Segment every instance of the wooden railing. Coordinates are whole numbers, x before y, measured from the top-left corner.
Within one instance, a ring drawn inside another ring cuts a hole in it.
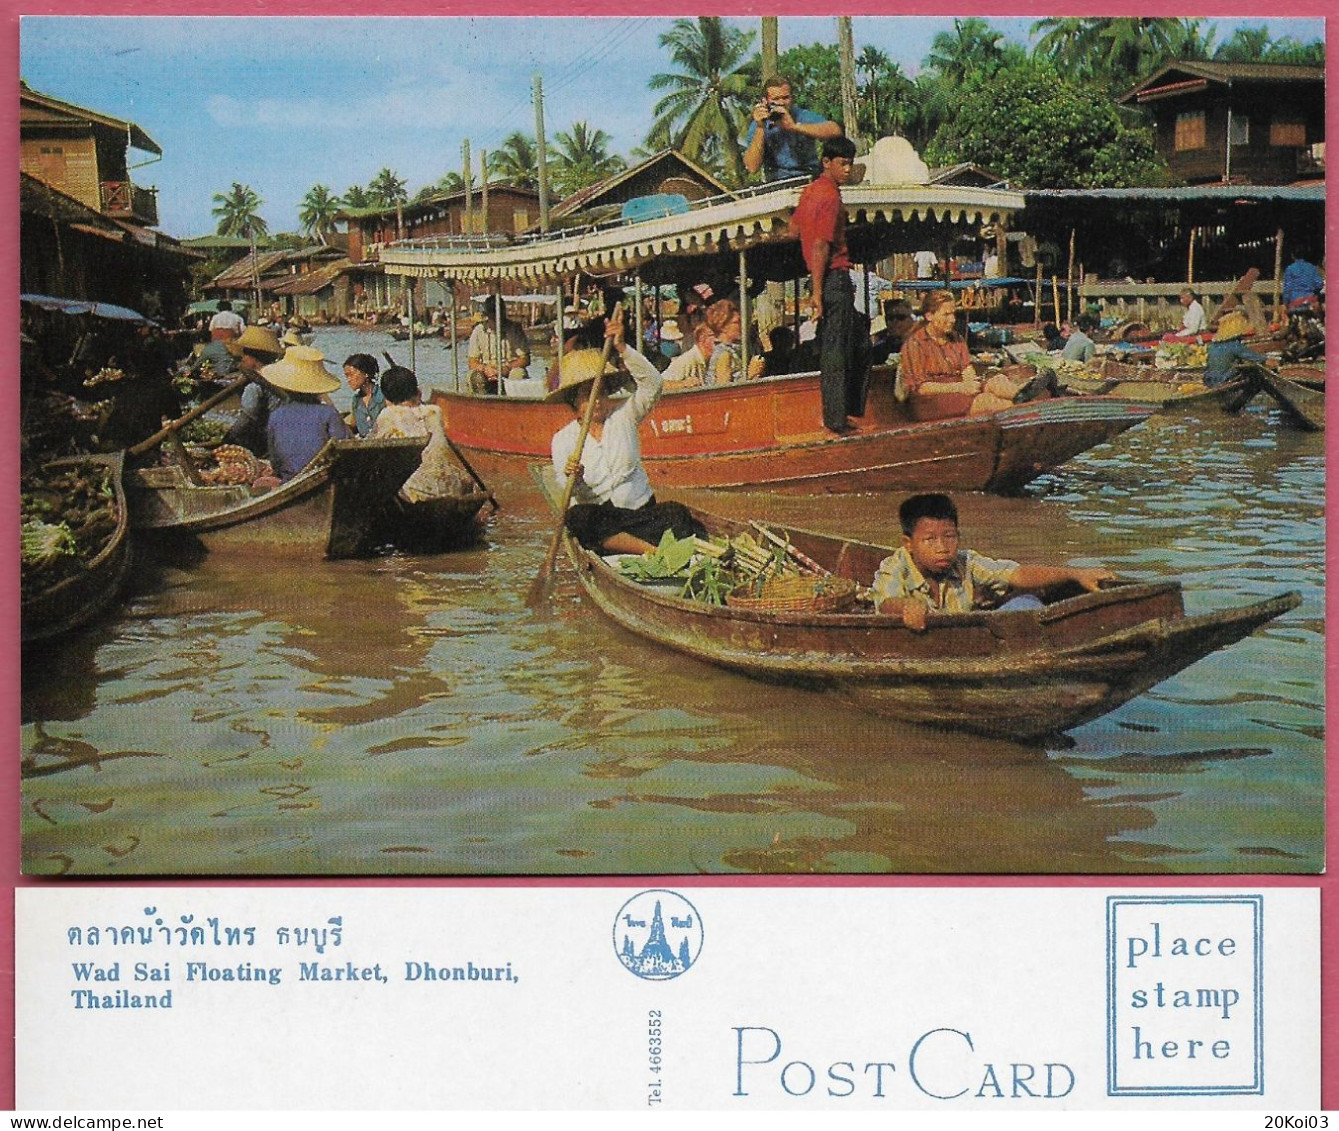
[[[101,182],[101,210],[106,215],[137,220],[149,226],[155,226],[158,222],[156,190],[142,188],[128,181]]]

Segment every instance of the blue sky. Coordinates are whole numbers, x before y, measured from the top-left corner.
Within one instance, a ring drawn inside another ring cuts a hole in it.
[[[461,164],[461,141],[469,137],[477,176],[479,150],[494,147],[511,131],[535,132],[530,83],[536,70],[543,74],[547,135],[583,119],[611,134],[613,151],[625,154],[643,141],[657,96],[645,86],[648,75],[672,68],[657,39],[671,24],[670,18],[621,17],[568,19],[447,17],[435,18],[25,17],[20,24],[20,74],[38,91],[137,123],[164,149],[163,159],[131,172],[136,183],[159,188],[160,227],[173,236],[186,237],[213,232],[212,197],[235,181],[250,185],[264,200],[261,212],[272,230],[296,230],[298,201],[318,181],[339,193],[389,167],[406,180],[411,194]],[[873,43],[914,75],[937,32],[951,27],[951,18],[857,17],[853,20],[856,49]],[[1238,26],[1266,24],[1272,35],[1307,41],[1324,37],[1322,19],[1215,19],[1220,43]],[[833,18],[781,18],[781,48],[836,40]],[[988,17],[993,27],[1026,44],[1032,19]],[[153,160],[132,151],[132,160]]]

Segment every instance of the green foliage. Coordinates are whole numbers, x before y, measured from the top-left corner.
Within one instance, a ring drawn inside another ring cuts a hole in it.
[[[335,225],[335,217],[342,207],[339,198],[333,195],[327,185],[317,183],[306,193],[299,206],[299,218],[303,231],[324,243]]]
[[[1067,82],[1052,66],[1034,61],[1002,69],[992,76],[972,78],[959,92],[953,117],[941,126],[924,157],[931,166],[974,161],[1028,188],[1156,186],[1168,183],[1165,163],[1158,157],[1150,130],[1126,127],[1112,101],[1100,90]]]
[[[586,121],[576,121],[568,132],[559,131],[555,137],[555,153],[550,169],[553,184],[560,196],[566,196],[626,168],[626,163],[621,157],[608,153],[609,135],[601,129],[593,128]]]
[[[634,580],[641,581],[670,578],[684,574],[697,550],[695,537],[677,539],[668,529],[663,535],[656,550],[640,556],[624,559],[620,564],[620,573]]]
[[[1305,65],[1323,67],[1325,63],[1325,46],[1323,41],[1314,41],[1304,44],[1290,37],[1271,40],[1265,27],[1239,27],[1230,39],[1218,47],[1213,56],[1216,62],[1264,62],[1278,64]]]
[[[214,194],[212,213],[218,220],[217,234],[225,236],[245,236],[252,237],[268,234],[266,222],[257,214],[264,201],[248,186],[234,182],[227,193]]]

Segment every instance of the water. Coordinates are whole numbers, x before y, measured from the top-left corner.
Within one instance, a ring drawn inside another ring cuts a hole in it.
[[[1307,872],[1323,867],[1323,438],[1291,431],[1265,403],[1237,417],[1160,417],[1034,484],[1022,498],[960,497],[965,543],[996,555],[1043,561],[1105,562],[1129,578],[1182,578],[1192,613],[1298,588],[1302,607],[1103,718],[1039,745],[1022,745],[911,728],[838,706],[817,693],[766,685],[673,654],[612,627],[587,603],[561,561],[552,602],[538,614],[525,607],[525,593],[551,535],[550,519],[527,481],[489,483],[503,503],[478,547],[428,558],[398,555],[297,567],[236,555],[144,559],[120,610],[87,632],[26,658],[23,676],[23,857],[25,872],[106,876],[144,874],[520,874],[756,872]],[[697,492],[684,498],[716,510],[888,542],[897,499],[865,495],[806,499]],[[336,362],[389,336],[341,328],[315,340]],[[420,383],[430,387],[451,371],[447,347],[430,341],[419,350]]]

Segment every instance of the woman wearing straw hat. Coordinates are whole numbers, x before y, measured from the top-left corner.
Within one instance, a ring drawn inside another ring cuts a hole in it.
[[[1252,332],[1251,324],[1245,314],[1237,309],[1222,316],[1213,340],[1207,347],[1207,363],[1203,383],[1208,387],[1216,387],[1224,384],[1233,378],[1233,368],[1242,363],[1264,364],[1267,358],[1245,346],[1241,340]]]
[[[239,414],[225,435],[225,442],[244,446],[259,457],[266,453],[266,429],[270,412],[284,402],[285,397],[267,385],[262,375],[263,368],[279,359],[285,350],[276,334],[268,328],[248,325],[239,337],[227,343],[227,351],[237,359],[237,370],[251,380],[241,393]]]
[[[270,412],[267,432],[269,459],[276,475],[281,482],[290,480],[312,461],[330,439],[349,439],[350,432],[337,410],[321,398],[340,388],[340,381],[325,368],[323,354],[316,348],[298,346],[290,348],[281,360],[265,367],[261,374],[269,384],[287,394],[290,399]]]
[[[641,459],[639,426],[660,398],[663,377],[643,355],[625,345],[622,317],[606,322],[606,336],[610,338],[634,384],[631,396],[620,398],[615,391],[627,387],[625,375],[613,367],[607,368],[600,394],[592,410],[590,427],[578,462],[575,456],[582,420],[594,380],[604,364],[602,351],[593,349],[576,350],[562,358],[558,388],[544,399],[570,404],[575,418],[554,435],[551,447],[552,464],[561,482],[574,478],[573,504],[566,516],[567,529],[585,547],[599,552],[640,554],[654,549],[667,529],[679,537],[706,533],[682,504],[657,502]]]

